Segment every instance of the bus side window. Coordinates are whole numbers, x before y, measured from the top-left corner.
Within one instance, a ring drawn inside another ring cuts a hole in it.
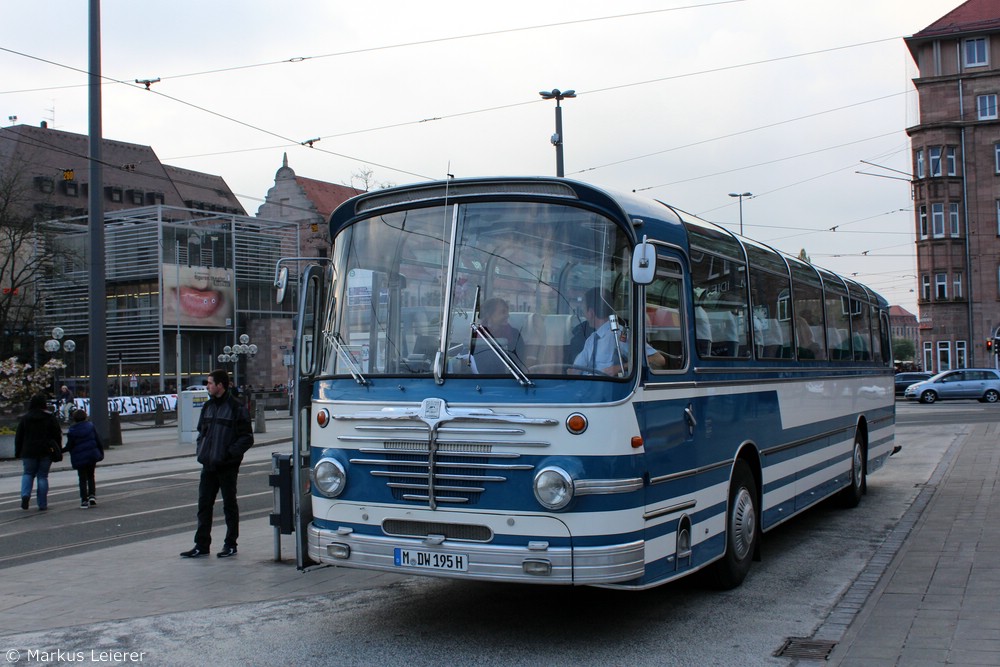
[[[681,369],[686,365],[685,341],[681,297],[683,291],[680,265],[673,260],[660,257],[657,264],[657,274],[654,280],[646,289],[645,318],[645,354],[650,369],[655,373]]]
[[[792,308],[798,360],[827,360],[827,351],[825,335],[824,304],[822,284],[818,275],[812,267],[798,260],[789,259],[792,274],[793,296]]]
[[[747,342],[747,285],[745,264],[716,255],[692,252],[691,263],[692,290],[695,303],[697,347],[701,356],[726,357],[748,357],[750,352]]]

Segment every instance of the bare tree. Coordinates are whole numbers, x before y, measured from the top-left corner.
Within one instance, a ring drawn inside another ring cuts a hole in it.
[[[352,172],[350,183],[345,183],[345,185],[367,192],[376,189],[383,189],[392,187],[396,184],[386,181],[378,181],[375,177],[375,171],[366,165],[364,165],[356,171]]]
[[[23,356],[29,351],[24,348],[35,327],[35,320],[39,310],[40,299],[37,284],[61,251],[46,243],[37,230],[31,205],[33,201],[29,187],[30,179],[24,168],[14,164],[0,164],[0,359],[15,355]]]

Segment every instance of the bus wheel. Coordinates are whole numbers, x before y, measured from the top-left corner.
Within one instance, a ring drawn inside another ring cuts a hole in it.
[[[853,508],[858,506],[865,491],[866,483],[866,472],[863,437],[859,431],[855,437],[852,455],[851,472],[851,484],[841,492],[842,505],[846,508]]]
[[[734,466],[729,493],[729,499],[726,526],[726,551],[724,557],[714,564],[713,582],[716,587],[725,590],[733,588],[741,584],[749,571],[759,537],[759,518],[757,494],[754,478],[746,462],[738,459]]]

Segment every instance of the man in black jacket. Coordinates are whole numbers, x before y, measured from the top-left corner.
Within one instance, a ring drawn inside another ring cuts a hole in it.
[[[222,494],[224,514],[227,527],[223,550],[216,554],[220,559],[236,555],[239,530],[239,513],[237,501],[237,477],[244,454],[254,443],[249,413],[246,408],[229,393],[230,380],[227,370],[213,370],[205,386],[211,398],[203,405],[197,429],[197,459],[203,466],[200,480],[196,531],[194,548],[179,555],[185,558],[194,558],[209,554],[214,503],[220,489]]]

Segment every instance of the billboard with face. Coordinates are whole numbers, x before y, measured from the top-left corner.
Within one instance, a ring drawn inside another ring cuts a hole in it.
[[[174,264],[164,264],[162,271],[163,297],[162,301],[164,326],[186,326],[232,328],[234,314],[235,279],[232,269],[197,266],[178,266]]]

